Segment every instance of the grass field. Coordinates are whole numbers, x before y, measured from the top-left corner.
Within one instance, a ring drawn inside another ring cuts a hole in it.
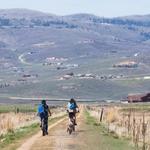
[[[0,113],[6,113],[10,112],[19,113],[19,112],[24,113],[36,112],[37,106],[31,105],[33,104],[29,105],[30,104],[24,105],[25,104],[21,105],[19,104],[13,105],[9,105],[3,104],[5,105],[0,105]]]
[[[104,100],[110,99],[114,100],[115,99],[119,100],[126,97],[129,93],[144,93],[149,91],[149,80],[142,80],[144,79],[137,80],[133,78],[128,78],[117,80],[84,79],[80,79],[74,78],[67,80],[57,80],[61,77],[68,73],[72,72],[75,74],[82,74],[91,73],[95,75],[103,76],[116,75],[132,76],[136,75],[137,76],[141,76],[149,73],[149,70],[141,67],[135,68],[113,68],[112,65],[119,62],[130,58],[117,57],[117,56],[112,57],[109,55],[103,58],[99,57],[75,58],[71,58],[64,64],[78,64],[80,67],[67,69],[57,70],[57,67],[49,66],[44,66],[39,63],[30,65],[26,65],[22,64],[20,68],[23,68],[24,72],[18,73],[19,72],[14,72],[10,69],[8,70],[0,71],[0,79],[2,79],[0,83],[4,83],[6,82],[10,83],[10,86],[5,88],[1,88],[0,99],[1,102],[2,97],[7,98],[12,96],[25,97],[44,97],[61,98],[80,97],[84,99],[88,98],[89,99],[97,99],[101,100],[106,99]],[[23,74],[38,74],[38,78],[27,78],[22,82],[17,80],[22,79]],[[69,87],[65,89],[62,87]]]
[[[20,143],[21,145],[23,141],[28,138],[35,134],[39,131],[39,123],[34,123],[31,125],[22,127],[13,131],[14,132],[8,132],[7,134],[3,135],[0,136],[0,149],[3,150],[16,150],[16,148],[20,146]],[[64,117],[65,116],[59,116],[61,117],[56,117],[49,120],[49,125],[53,124],[54,123],[60,119]]]
[[[150,112],[150,103],[145,104],[147,103],[142,103],[140,104],[128,104],[123,106],[120,110],[120,111],[125,112],[133,111],[134,112],[142,112],[140,113],[144,112],[142,113],[146,112]]]
[[[107,128],[108,132],[112,132],[116,134],[119,137],[124,137],[129,138],[134,146],[137,150],[145,149],[146,150],[150,148],[149,137],[150,139],[150,121],[149,123],[150,117],[150,105],[149,103],[145,104],[146,103],[143,103],[139,104],[125,104],[111,105],[111,104],[100,106],[90,106],[89,111],[90,109],[90,114],[97,119],[99,123],[100,117],[100,113],[103,106],[104,110],[102,124]]]
[[[134,149],[131,143],[127,140],[123,138],[120,138],[113,133],[108,133],[107,129],[102,125],[96,122],[98,121],[93,117],[92,118],[88,112],[85,112],[86,120],[87,125],[89,129],[87,130],[91,130],[91,135],[88,135],[87,141],[88,139],[93,140],[89,142],[93,143],[92,142],[96,144],[96,145],[100,145],[96,148],[95,146],[94,150],[102,149],[107,150],[105,149],[110,150],[132,150]],[[89,150],[90,148],[90,143],[89,145]]]

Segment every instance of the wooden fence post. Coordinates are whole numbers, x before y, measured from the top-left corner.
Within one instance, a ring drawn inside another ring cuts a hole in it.
[[[100,118],[100,122],[102,122],[104,109],[103,107],[101,110]]]

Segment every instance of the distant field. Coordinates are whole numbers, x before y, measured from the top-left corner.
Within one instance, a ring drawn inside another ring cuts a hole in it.
[[[150,87],[148,81],[150,80],[143,80],[141,79],[137,80],[133,78],[133,76],[140,77],[144,75],[144,74],[148,74],[149,70],[144,70],[140,67],[136,68],[113,68],[112,65],[127,58],[110,57],[112,55],[108,55],[103,58],[101,57],[89,57],[81,58],[77,57],[69,60],[64,64],[78,64],[80,67],[67,69],[57,70],[57,67],[51,66],[43,66],[41,63],[37,64],[33,63],[32,65],[26,65],[22,64],[20,67],[24,68],[24,72],[20,73],[16,73],[10,70],[5,70],[2,72],[0,72],[0,78],[4,78],[1,83],[9,82],[11,86],[4,88],[0,88],[0,97],[8,98],[11,97],[50,97],[55,99],[60,98],[64,99],[68,99],[72,97],[86,99],[99,99],[99,101],[104,100],[114,100],[114,99],[118,100],[125,99],[129,93],[144,93],[149,91]],[[108,76],[113,75],[117,76],[122,75],[125,77],[132,77],[130,78],[125,78],[116,80],[112,80],[108,79],[107,80],[97,79],[79,79],[74,77],[70,79],[66,80],[57,80],[61,77],[72,72],[76,75],[79,74],[92,74],[98,76]],[[17,80],[22,79],[24,74],[36,74],[39,76],[36,78],[25,78],[26,81],[19,81]]]
[[[36,112],[36,108],[37,110],[36,106],[31,105],[27,104],[29,105],[21,105],[17,104],[19,105],[0,105],[0,113],[6,113],[10,112],[19,113],[19,112],[23,113]]]
[[[11,97],[40,97],[63,98],[68,99],[72,97],[85,99],[114,100],[119,100],[127,97],[128,93],[144,93],[150,91],[149,80],[143,80],[142,77],[146,75],[150,77],[150,64],[149,47],[150,43],[149,26],[149,20],[146,16],[121,18],[102,18],[94,15],[84,14],[73,15],[60,17],[41,13],[33,12],[29,10],[24,11],[20,10],[15,10],[15,15],[10,11],[6,10],[0,14],[1,19],[3,20],[3,14],[6,14],[6,18],[10,24],[6,24],[5,19],[0,26],[0,33],[1,37],[0,42],[0,103],[5,101],[1,98],[8,99]],[[73,77],[71,79],[61,80],[57,80],[69,73],[73,73],[75,75],[84,74],[91,74],[100,78],[98,79],[80,79]],[[132,68],[114,68],[113,65],[124,62],[135,62],[138,67]],[[119,80],[112,80],[107,78],[113,76],[119,76]],[[139,81],[133,77],[140,77]],[[101,77],[106,77],[107,79],[101,79]],[[27,17],[24,13],[28,13]],[[22,20],[19,18],[25,18]]]

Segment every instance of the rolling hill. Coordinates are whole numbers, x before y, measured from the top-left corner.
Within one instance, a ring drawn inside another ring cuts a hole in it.
[[[143,76],[149,76],[150,70],[149,52],[150,42],[150,15],[138,16],[130,16],[111,18],[106,18],[88,14],[77,14],[65,16],[59,16],[26,9],[9,9],[7,10],[0,10],[0,84],[2,87],[0,90],[0,97],[20,96],[27,97],[37,97],[35,96],[58,98],[65,98],[74,97],[94,99],[121,99],[131,92],[146,92],[150,90],[150,86],[148,85],[147,81],[143,80]],[[138,68],[112,68],[113,64],[128,60],[136,61],[139,65]],[[93,74],[98,77],[96,79],[82,78],[79,80],[76,76],[80,74]],[[122,75],[124,78],[105,80],[101,80],[103,76],[107,77],[112,75],[116,77]],[[66,80],[58,80],[70,72],[74,72],[74,76]],[[24,77],[24,75],[31,75],[28,77]],[[139,80],[135,79],[141,76]],[[2,85],[11,85],[7,87]]]

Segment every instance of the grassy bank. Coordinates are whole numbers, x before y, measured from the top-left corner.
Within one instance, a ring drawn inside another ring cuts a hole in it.
[[[133,111],[136,112],[150,112],[150,103],[140,103],[138,104],[132,104],[124,105],[122,109],[121,107],[121,111],[128,112],[132,111],[133,113]]]
[[[19,112],[23,113],[36,112],[37,107],[32,105],[0,105],[0,113],[6,113],[13,112],[18,113]]]
[[[90,129],[91,133],[88,138],[88,140],[89,138],[91,143],[95,143],[96,146],[97,144],[97,148],[93,148],[91,147],[92,149],[97,150],[107,150],[105,149],[110,150],[133,150],[133,148],[129,141],[128,141],[125,139],[120,138],[116,135],[113,133],[108,133],[107,129],[102,125],[97,123],[96,119],[90,116],[91,115],[87,112],[85,112],[86,119],[86,123],[89,131]]]
[[[40,130],[39,125],[38,123],[34,123],[34,124],[20,128],[13,132],[10,132],[5,135],[0,136],[0,149],[3,150],[14,150],[21,145],[22,142],[26,139],[30,137],[36,133]],[[65,116],[60,116],[62,117],[57,117],[49,120],[49,125],[53,124],[54,123],[60,119],[64,117]]]

